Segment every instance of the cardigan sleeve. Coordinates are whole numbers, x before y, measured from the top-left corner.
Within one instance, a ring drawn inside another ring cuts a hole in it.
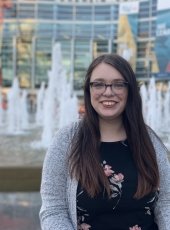
[[[69,146],[70,138],[69,136],[70,130],[67,126],[67,128],[58,131],[53,140],[48,150],[44,161],[42,173],[41,187],[40,191],[42,200],[42,205],[40,211],[40,218],[41,226],[42,230],[74,230],[74,228],[68,213],[68,208],[66,194],[67,175],[68,175],[67,153]]]
[[[156,204],[154,212],[155,214],[155,218],[158,225],[159,230],[169,230],[170,222],[170,164],[168,158],[168,152],[167,150],[161,141],[155,136],[153,138],[152,136],[154,146],[156,151],[158,167],[159,167],[160,183],[159,193],[158,200]]]

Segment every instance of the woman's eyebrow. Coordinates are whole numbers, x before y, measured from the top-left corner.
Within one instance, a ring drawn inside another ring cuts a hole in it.
[[[94,81],[97,81],[95,80],[100,81],[105,81],[105,78],[99,77],[100,78],[95,78]]]
[[[93,79],[93,81],[106,81],[106,79],[101,77]],[[125,79],[117,78],[112,80],[111,81],[111,82],[120,81],[122,82],[126,80]]]

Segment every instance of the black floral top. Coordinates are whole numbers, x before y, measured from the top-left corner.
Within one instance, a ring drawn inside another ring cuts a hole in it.
[[[104,190],[94,198],[91,198],[81,187],[80,183],[78,184],[77,193],[77,209],[78,225],[78,229],[85,230],[158,230],[158,228],[154,221],[154,217],[153,210],[154,203],[157,198],[157,193],[153,193],[146,196],[139,200],[132,198],[135,192],[137,187],[137,170],[133,161],[131,153],[127,141],[121,141],[117,142],[101,142],[101,164],[105,173],[110,183],[111,193],[111,197],[109,198]]]

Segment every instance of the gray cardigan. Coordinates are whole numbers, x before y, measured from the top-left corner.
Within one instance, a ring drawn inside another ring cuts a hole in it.
[[[71,141],[74,134],[78,126],[78,122],[59,130],[54,137],[52,142],[47,152],[44,162],[42,174],[41,189],[42,204],[40,212],[40,218],[42,230],[76,230],[77,228],[76,200],[77,182],[76,180],[70,178],[68,171],[68,155]],[[170,165],[167,156],[167,152],[163,145],[152,132],[151,137],[153,143],[156,150],[157,160],[159,168],[160,176],[160,189],[159,198],[157,202],[154,210],[156,221],[159,227],[159,230],[170,230]]]

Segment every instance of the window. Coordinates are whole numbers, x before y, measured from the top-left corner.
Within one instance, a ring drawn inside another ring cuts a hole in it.
[[[61,44],[62,58],[63,64],[65,68],[66,68],[69,73],[70,73],[71,61],[71,54],[72,56],[71,51],[71,41],[69,40],[65,40],[61,39],[63,40],[59,40],[57,41]]]
[[[17,34],[17,27],[15,22],[12,22],[8,23],[4,23],[3,30],[3,36],[6,37],[10,36],[11,37]]]
[[[105,38],[109,39],[110,38],[111,26],[110,24],[106,24],[102,25],[104,24],[96,25],[98,24],[94,25],[94,37],[100,39],[107,39]]]
[[[69,20],[73,18],[73,6],[65,5],[57,5],[56,10],[55,8],[56,19],[63,20]]]
[[[38,4],[38,18],[41,19],[53,19],[54,15],[53,14],[53,4]]]
[[[38,36],[43,37],[50,37],[50,39],[53,35],[54,27],[54,25],[50,23],[41,23],[37,24],[37,36],[40,37]]]
[[[87,38],[91,38],[92,34],[92,25],[90,24],[78,24],[76,25],[75,26],[75,36],[78,37]]]
[[[91,20],[92,18],[92,7],[90,6],[76,6],[76,20],[86,20],[84,21]]]
[[[106,21],[106,20],[110,20],[111,18],[111,11],[110,6],[101,5],[99,6],[95,6],[94,11],[94,16],[95,20]]]
[[[3,40],[1,52],[2,72],[2,77],[3,83],[2,81],[3,86],[11,86],[13,78],[13,42],[12,37],[8,37],[8,36],[3,39]]]
[[[21,3],[17,6],[19,6],[18,17],[19,18],[28,18],[33,19],[35,16],[35,4],[29,4],[25,3],[23,4]]]
[[[112,5],[111,8],[111,20],[118,20],[118,16],[119,12],[118,9],[118,5]]]
[[[117,24],[115,25],[116,24],[112,24],[111,27],[111,32],[110,30],[111,35],[110,33],[111,39],[116,39],[117,37]]]
[[[81,41],[76,40],[75,42],[74,65],[74,73],[75,71],[74,78],[74,87],[77,89],[82,89],[84,77],[88,66],[91,61],[90,46],[90,41],[86,40],[88,41],[83,40]]]
[[[62,38],[67,39],[71,37],[72,37],[73,29],[73,28],[72,24],[57,24],[59,25],[55,25],[57,26],[56,33],[57,38]]]
[[[93,42],[93,58],[95,58],[103,54],[108,53],[108,40],[106,40],[100,41],[102,40],[97,40]]]
[[[138,36],[141,37],[148,37],[149,35],[149,31],[150,21],[146,22],[139,22],[138,27]]]
[[[17,7],[16,3],[13,3],[11,8],[8,8],[4,10],[4,18],[16,18],[17,16]]]
[[[39,38],[36,40],[35,51],[35,85],[36,87],[39,86],[42,81],[48,82],[48,70],[52,69],[51,68],[51,59],[52,45],[52,41],[47,38]]]

